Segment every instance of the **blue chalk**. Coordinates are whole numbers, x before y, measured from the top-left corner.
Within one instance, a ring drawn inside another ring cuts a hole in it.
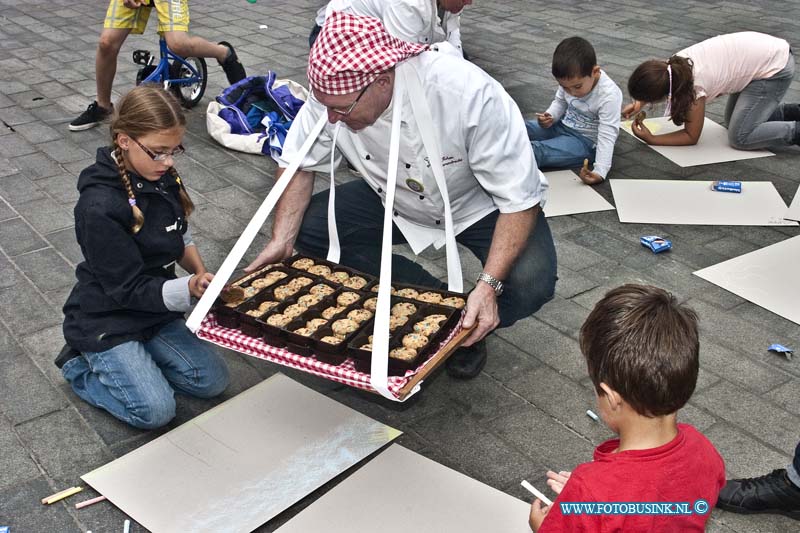
[[[640,243],[644,246],[648,247],[652,252],[657,254],[661,252],[666,251],[672,248],[672,243],[668,240],[658,236],[644,236],[640,238]]]
[[[793,354],[794,350],[790,348],[784,346],[780,344],[773,344],[768,347],[768,351],[773,351],[779,353],[789,354]]]

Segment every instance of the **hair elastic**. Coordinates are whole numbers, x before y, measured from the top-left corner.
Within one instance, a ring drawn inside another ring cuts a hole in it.
[[[130,206],[132,207],[136,205],[136,199],[134,198],[129,198],[128,201]]]
[[[671,65],[667,61],[667,70],[669,82],[669,90],[667,100],[664,116],[669,117],[671,113],[672,88],[673,84]]]

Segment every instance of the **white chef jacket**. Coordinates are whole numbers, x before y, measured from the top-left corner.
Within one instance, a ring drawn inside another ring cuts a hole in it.
[[[397,69],[416,69],[431,111],[452,209],[455,234],[459,233],[495,210],[505,213],[519,212],[537,205],[544,206],[548,184],[543,174],[538,170],[522,116],[516,104],[497,81],[473,64],[445,53],[428,51],[397,65]],[[433,243],[438,248],[444,244],[444,205],[419,134],[406,91],[402,115],[394,221],[417,254]],[[385,203],[392,109],[396,103],[392,102],[372,126],[353,132],[342,123],[337,140],[336,166],[343,153]],[[279,162],[280,167],[287,168],[326,108],[311,97],[296,117],[288,133]],[[333,130],[335,125],[328,123],[300,165],[301,170],[329,172]]]
[[[460,13],[455,14],[445,11],[441,22],[438,17],[436,0],[332,0],[318,11],[316,22],[321,27],[331,11],[342,11],[353,15],[370,16],[381,20],[389,34],[405,41],[414,43],[429,44],[446,41],[453,45],[463,57],[460,27]]]

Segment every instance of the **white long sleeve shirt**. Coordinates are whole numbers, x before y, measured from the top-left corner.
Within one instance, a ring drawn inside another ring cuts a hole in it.
[[[415,68],[418,72],[431,112],[452,209],[455,233],[459,233],[495,210],[505,213],[519,212],[537,205],[544,206],[548,184],[542,173],[538,170],[519,109],[500,84],[475,65],[445,53],[428,51],[397,65],[397,69]],[[417,254],[431,244],[440,248],[444,243],[444,206],[406,94],[403,105],[394,221]],[[336,165],[340,162],[342,152],[385,203],[389,146],[393,101],[374,124],[359,131],[353,131],[342,124],[337,140]],[[319,102],[310,98],[302,108],[289,130],[279,162],[280,168],[288,167],[313,127],[326,110]],[[334,125],[328,123],[300,166],[301,170],[328,172]]]
[[[553,117],[554,123],[560,120],[564,125],[573,129],[592,140],[596,147],[595,163],[593,170],[604,178],[611,168],[612,164],[614,146],[619,133],[622,102],[623,97],[620,89],[616,83],[602,70],[597,84],[590,93],[582,98],[575,98],[566,93],[562,87],[558,88],[555,98],[546,111]]]
[[[318,11],[316,22],[321,27],[331,11],[340,11],[355,15],[376,17],[381,20],[389,34],[406,41],[423,44],[431,44],[446,41],[453,45],[463,57],[460,27],[460,13],[445,12],[441,21],[438,16],[436,0],[332,0]]]

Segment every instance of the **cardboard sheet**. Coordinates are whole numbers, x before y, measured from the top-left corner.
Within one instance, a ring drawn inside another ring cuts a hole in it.
[[[800,263],[800,235],[693,273],[698,276],[795,323],[800,324],[800,286],[797,267]]]
[[[788,211],[784,216],[784,218],[789,220],[796,221],[800,221],[800,185],[797,191],[794,196]]]
[[[398,445],[392,445],[276,531],[280,533],[306,533],[318,531],[329,533],[376,532],[385,533],[439,533],[444,532],[477,533],[499,532],[508,533],[530,533],[528,522],[530,505],[415,453]]]
[[[548,180],[549,184],[548,196],[544,211],[546,217],[551,217],[590,212],[610,210],[616,209],[590,186],[584,184],[573,171],[554,171],[544,173]]]
[[[726,128],[705,117],[703,129],[698,143],[693,146],[651,146],[651,148],[681,167],[689,167],[717,163],[766,157],[774,155],[773,153],[766,150],[743,151],[732,148],[728,141]],[[684,126],[677,126],[666,117],[645,119],[645,124],[653,133],[658,135],[680,130]],[[621,128],[629,134],[641,142],[631,131],[631,120],[621,122]]]
[[[741,194],[711,191],[711,181],[650,180],[615,179],[611,183],[620,222],[632,223],[753,226],[798,225],[783,219],[788,208],[771,182],[743,182]]]
[[[397,437],[400,432],[365,416],[295,382],[283,375],[278,374],[120,458],[83,476],[83,480],[138,522],[154,533],[171,533],[181,531],[250,532]]]

